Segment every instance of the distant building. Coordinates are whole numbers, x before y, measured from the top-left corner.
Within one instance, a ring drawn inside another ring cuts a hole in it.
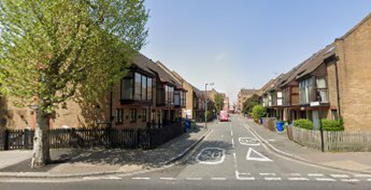
[[[257,92],[257,90],[255,89],[243,89],[245,88],[241,89],[239,93],[238,94],[238,102],[237,109],[238,111],[242,111],[243,109],[243,104],[246,100],[246,99],[250,98],[253,94]]]

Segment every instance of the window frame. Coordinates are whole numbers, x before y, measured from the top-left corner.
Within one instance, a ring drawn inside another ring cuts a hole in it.
[[[130,111],[130,115],[129,119],[130,123],[135,123],[137,120],[137,109],[135,108],[131,108]]]
[[[122,108],[116,108],[116,116],[115,123],[118,124],[123,124],[124,122],[124,109]]]

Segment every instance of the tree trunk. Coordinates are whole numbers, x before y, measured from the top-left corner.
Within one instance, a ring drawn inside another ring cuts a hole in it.
[[[33,155],[31,164],[31,168],[39,168],[44,166],[50,162],[49,140],[49,128],[50,114],[46,113],[44,113],[40,108],[37,113],[37,123],[34,137],[33,142]]]

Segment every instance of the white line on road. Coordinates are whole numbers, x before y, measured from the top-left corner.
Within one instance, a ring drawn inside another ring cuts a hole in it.
[[[212,177],[211,180],[218,180],[216,181],[220,180],[218,181],[222,180],[226,180],[226,178],[224,177]]]
[[[308,178],[300,177],[289,177],[288,180],[295,181],[308,181],[309,179]]]
[[[371,179],[368,179],[366,180],[371,182]]]
[[[362,178],[366,178],[371,177],[371,174],[355,174],[354,177]]]
[[[138,180],[150,180],[150,177],[134,177],[131,179]]]
[[[270,181],[276,181],[283,180],[279,177],[264,177],[265,180]]]
[[[176,178],[170,177],[160,177],[161,180],[176,180]]]
[[[349,175],[343,174],[331,174],[329,175],[335,178],[349,178]]]
[[[276,174],[274,173],[259,173],[259,175],[264,176],[276,176]]]
[[[335,179],[329,178],[316,178],[317,181],[337,181]]]
[[[203,179],[200,177],[187,177],[186,180],[189,180],[198,181]]]
[[[360,182],[360,180],[356,179],[341,179],[342,182]]]
[[[324,175],[325,174],[312,173],[310,174],[308,174],[308,176],[313,177],[323,177]]]
[[[235,145],[233,137],[232,140],[232,148],[235,148]]]

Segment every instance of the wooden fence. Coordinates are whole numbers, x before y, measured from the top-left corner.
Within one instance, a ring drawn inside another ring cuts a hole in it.
[[[356,132],[334,131],[324,131],[324,147],[325,151],[344,152],[352,152],[371,151],[371,132]],[[293,140],[298,143],[304,146],[311,147],[317,149],[321,149],[321,139],[319,130],[316,131],[298,128],[296,127],[292,127]]]
[[[167,125],[160,128],[140,129],[111,129],[107,128],[93,129],[88,128],[70,129],[54,129],[49,132],[49,142],[50,148],[56,149],[69,148],[131,148],[129,149],[140,148],[147,149],[156,147],[165,143],[170,140],[183,134],[185,130],[181,124],[173,124],[171,125]],[[33,149],[33,143],[34,131],[25,129],[26,130],[10,130],[0,131],[0,150]]]

